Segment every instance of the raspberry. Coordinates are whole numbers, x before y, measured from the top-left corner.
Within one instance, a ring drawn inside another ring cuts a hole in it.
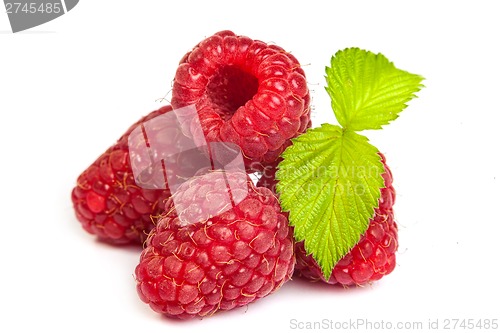
[[[305,74],[296,58],[280,47],[242,36],[236,36],[232,31],[221,31],[201,42],[183,57],[177,70],[173,86],[172,101],[173,108],[180,108],[189,105],[195,105],[199,116],[199,122],[207,141],[220,141],[233,143],[241,147],[245,160],[247,170],[254,171],[261,170],[263,166],[276,161],[279,156],[290,143],[290,139],[297,136],[311,126],[310,115],[310,97],[305,78]]]
[[[378,207],[376,208],[374,217],[370,220],[369,227],[356,246],[340,260],[334,268],[329,280],[325,281],[321,269],[312,256],[306,254],[303,242],[296,242],[295,249],[297,262],[295,270],[298,275],[313,281],[322,281],[331,284],[340,284],[345,286],[354,285],[360,285],[368,282],[375,281],[392,272],[396,265],[395,255],[398,245],[398,239],[397,226],[394,220],[393,205],[395,201],[395,191],[392,185],[392,174],[386,163],[385,156],[379,152],[385,169],[384,178],[385,188],[381,188],[381,196]],[[256,186],[264,186],[275,192],[277,181],[275,175],[277,163],[264,171]]]
[[[379,200],[379,205],[375,210],[374,216],[370,221],[369,226],[365,234],[361,236],[360,241],[336,264],[328,281],[324,279],[320,268],[311,255],[307,255],[304,246],[304,242],[297,242],[295,248],[297,261],[296,272],[300,275],[308,279],[315,281],[322,281],[331,284],[339,284],[344,286],[359,285],[378,280],[392,272],[394,270],[396,263],[395,253],[398,247],[398,232],[397,225],[394,220],[393,205],[395,201],[395,191],[392,185],[392,174],[386,163],[385,157],[380,153],[385,170],[383,175],[385,187],[381,189],[381,196]]]
[[[167,316],[183,319],[210,315],[220,310],[228,310],[245,305],[270,294],[291,278],[295,262],[293,254],[293,237],[287,219],[274,195],[267,188],[256,188],[244,172],[223,173],[215,171],[192,179],[181,185],[166,205],[166,210],[149,236],[135,272],[139,297],[154,310]]]
[[[101,239],[113,243],[120,244],[137,242],[142,243],[153,226],[151,215],[158,215],[163,207],[161,203],[170,196],[170,190],[152,189],[143,189],[136,185],[129,160],[128,137],[135,128],[149,120],[172,110],[172,106],[165,106],[144,117],[128,129],[126,133],[79,176],[71,197],[77,218],[88,233],[97,235]]]

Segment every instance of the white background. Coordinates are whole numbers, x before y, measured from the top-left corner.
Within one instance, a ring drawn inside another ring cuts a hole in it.
[[[422,321],[425,329],[429,319],[500,319],[498,268],[500,217],[497,209],[500,203],[499,115],[500,67],[498,59],[499,6],[493,1],[216,1],[102,1],[82,0],[71,12],[51,22],[22,33],[12,34],[6,13],[0,12],[0,219],[1,223],[0,332],[31,332],[65,330],[76,332],[175,332],[294,331],[290,321],[350,320],[365,319],[375,322]],[[304,66],[312,90],[315,109],[314,125],[334,121],[324,86],[323,71],[333,53],[346,47],[356,46],[386,55],[397,67],[425,76],[425,87],[396,121],[382,131],[364,132],[386,156],[394,175],[397,194],[396,214],[400,229],[400,245],[395,272],[369,287],[345,289],[293,280],[274,294],[247,307],[200,320],[173,321],[156,314],[137,298],[133,273],[141,250],[132,247],[118,248],[101,244],[85,233],[74,216],[69,195],[78,175],[137,119],[164,104],[160,99],[169,93],[177,63],[188,50],[205,37],[224,29],[279,45],[292,52]]]

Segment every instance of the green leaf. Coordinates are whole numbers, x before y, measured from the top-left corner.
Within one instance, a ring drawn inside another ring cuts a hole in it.
[[[406,108],[407,104],[423,86],[421,84],[423,77],[396,68],[393,63],[381,54],[377,54],[357,48],[349,48],[338,52],[331,58],[331,67],[326,67],[326,77],[327,85],[326,89],[331,99],[332,108],[339,123],[342,127],[357,131],[369,129],[378,129],[396,119],[401,111]]]
[[[283,209],[290,212],[289,217],[297,241],[304,241],[305,248],[321,266],[324,276],[328,279],[335,264],[356,245],[362,235],[367,229],[380,195],[380,190],[384,185],[382,174],[384,170],[377,148],[368,143],[368,139],[350,130],[343,129],[335,125],[323,124],[320,128],[309,129],[306,133],[294,139],[292,145],[286,149],[276,175],[279,181],[277,187]]]

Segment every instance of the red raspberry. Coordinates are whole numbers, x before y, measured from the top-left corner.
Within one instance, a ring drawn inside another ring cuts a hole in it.
[[[149,120],[172,110],[172,106],[165,106],[144,117],[128,129],[125,134],[78,177],[77,184],[72,193],[72,200],[76,215],[85,230],[91,234],[97,235],[100,239],[114,243],[125,243],[138,242],[142,243],[153,226],[152,215],[159,215],[164,206],[160,204],[170,196],[170,190],[143,189],[136,185],[129,159],[128,137],[135,128]]]
[[[240,146],[246,159],[247,170],[260,170],[262,166],[274,162],[294,137],[305,131],[310,125],[310,97],[305,78],[305,74],[295,57],[280,47],[242,36],[236,36],[232,31],[221,31],[199,43],[195,48],[184,56],[177,70],[173,86],[172,101],[173,108],[180,108],[189,105],[195,105],[199,116],[199,124],[191,123],[191,127],[201,125],[207,141],[217,141],[230,142]]]
[[[394,220],[393,205],[395,201],[395,191],[392,185],[392,174],[386,163],[385,157],[380,153],[385,170],[384,177],[385,188],[381,188],[381,196],[378,207],[376,208],[374,217],[370,220],[369,227],[356,246],[339,261],[333,270],[329,280],[325,281],[320,268],[311,255],[307,255],[302,242],[296,242],[295,249],[297,262],[295,270],[297,274],[313,281],[322,281],[331,284],[340,284],[345,286],[354,285],[359,285],[369,282],[375,281],[392,272],[396,264],[395,253],[398,247],[398,233],[397,226]],[[265,171],[256,186],[265,186],[275,192],[277,181],[274,176],[276,169],[276,164]]]
[[[292,235],[287,219],[274,195],[267,188],[256,188],[246,174],[239,172],[222,173],[215,171],[190,180],[180,187],[166,205],[167,213],[162,216],[148,238],[147,242],[135,271],[139,297],[154,310],[165,315],[184,319],[209,315],[219,310],[228,310],[245,305],[270,294],[291,278],[295,264]]]
[[[336,264],[328,281],[324,279],[320,268],[311,255],[307,255],[302,242],[297,243],[295,248],[297,261],[296,271],[300,275],[311,280],[316,281],[320,280],[332,284],[338,284],[346,286],[355,285],[360,285],[380,279],[394,270],[396,263],[395,253],[398,247],[398,232],[397,225],[394,220],[393,205],[395,201],[395,191],[392,185],[392,175],[390,170],[386,164],[385,157],[381,154],[385,170],[383,175],[386,187],[381,189],[381,196],[379,200],[379,205],[375,210],[375,215],[370,221],[368,229],[354,248],[348,253]]]

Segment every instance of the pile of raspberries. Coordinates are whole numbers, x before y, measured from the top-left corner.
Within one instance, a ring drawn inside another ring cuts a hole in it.
[[[242,306],[275,292],[294,275],[314,281],[343,286],[360,285],[379,279],[394,270],[397,245],[397,227],[392,209],[395,197],[391,174],[383,156],[385,187],[368,229],[359,242],[334,268],[329,281],[325,280],[317,263],[305,250],[303,242],[295,242],[287,213],[282,210],[276,191],[275,173],[282,153],[292,140],[311,127],[310,95],[304,71],[296,58],[279,46],[237,35],[230,31],[221,31],[203,40],[181,59],[173,84],[171,103],[147,115],[131,126],[116,143],[107,150],[80,175],[71,195],[76,217],[86,231],[111,244],[135,243],[144,246],[135,273],[138,296],[154,310],[167,316],[184,319],[211,315],[220,310],[228,310]],[[133,167],[131,137],[134,131],[142,131],[147,123],[186,107],[196,109],[197,117],[184,117],[178,128],[163,128],[155,133],[155,139],[167,147],[174,144],[180,134],[189,137],[199,149],[200,153],[178,159],[179,170],[166,170],[184,181],[174,189],[167,181],[163,186],[144,186]],[[208,155],[211,142],[240,148],[242,168],[216,169],[222,162],[183,176],[183,170],[194,170],[199,163],[198,157]],[[255,181],[248,175],[257,175],[261,178]]]

